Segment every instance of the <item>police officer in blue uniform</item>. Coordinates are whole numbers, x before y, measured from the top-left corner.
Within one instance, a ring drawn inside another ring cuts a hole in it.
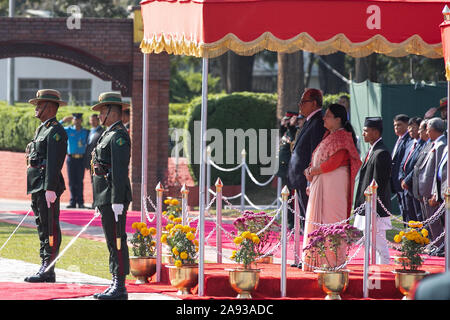
[[[66,162],[67,166],[69,182],[70,198],[70,204],[66,208],[76,208],[76,204],[80,208],[85,208],[84,204],[83,189],[83,183],[85,168],[85,162],[84,158],[88,141],[89,131],[82,127],[82,113],[73,113],[73,117],[66,117],[60,122],[63,123],[72,120],[72,126],[64,127],[68,137],[67,158]]]

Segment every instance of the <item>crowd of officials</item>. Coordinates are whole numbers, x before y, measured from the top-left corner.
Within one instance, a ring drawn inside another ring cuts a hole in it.
[[[430,218],[445,200],[447,169],[447,98],[442,98],[439,106],[429,109],[423,116],[395,115],[392,128],[397,138],[394,148],[390,150],[384,145],[382,137],[383,126],[381,117],[366,117],[363,132],[359,133],[364,138],[356,137],[354,146],[358,152],[361,165],[355,164],[358,169],[359,178],[353,178],[357,184],[354,199],[352,181],[349,186],[351,201],[342,211],[347,211],[351,208],[358,208],[365,201],[364,192],[374,178],[378,185],[378,195],[383,205],[378,204],[378,233],[382,233],[392,228],[387,210],[391,210],[391,200],[396,199],[403,221],[423,221]],[[297,191],[301,216],[308,221],[307,211],[311,211],[310,220],[317,216],[312,211],[317,210],[317,202],[314,209],[308,208],[312,202],[310,198],[312,190],[317,193],[318,182],[307,177],[314,168],[314,152],[322,154],[324,149],[319,146],[332,131],[327,127],[326,114],[322,107],[322,93],[316,89],[306,89],[296,110],[288,111],[280,122],[281,134],[279,152],[279,168],[277,174],[281,179],[283,185],[287,185],[290,191]],[[438,238],[444,230],[444,214],[428,225],[431,242],[438,239],[435,244],[427,253],[433,255],[444,256],[444,237]],[[333,162],[333,170],[339,167],[350,167],[352,151],[350,147],[342,157],[328,155],[323,157],[332,160],[319,166],[317,174],[324,174],[324,179],[330,174],[327,168]],[[341,96],[337,104],[331,105],[328,109],[342,110],[332,112],[331,117],[337,120],[340,111],[345,113],[339,116],[347,118],[338,122],[337,129],[343,129],[350,119],[350,105],[348,96]],[[378,263],[389,263],[389,252],[384,236],[377,239]],[[325,193],[321,208],[329,203],[335,208],[338,204],[332,200],[334,193],[321,185],[321,192]],[[356,217],[354,225],[364,230],[363,213]],[[369,144],[369,150],[365,155],[360,152],[361,140]],[[345,198],[341,183],[333,186],[338,192],[338,197]],[[294,225],[294,214],[289,210],[288,224],[291,229]],[[317,222],[325,223],[327,213],[322,213]],[[301,218],[302,228],[305,232],[304,237],[310,231]],[[327,144],[334,147],[337,143],[331,142]],[[352,128],[347,131],[355,135]],[[340,109],[334,105],[339,105],[344,108]],[[307,245],[306,238],[303,247]]]

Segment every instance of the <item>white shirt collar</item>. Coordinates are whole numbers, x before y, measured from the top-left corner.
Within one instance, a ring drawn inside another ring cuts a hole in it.
[[[314,111],[309,115],[308,116],[306,119],[306,121],[309,121],[310,119],[311,118],[317,113],[321,111],[321,108],[318,109]]]

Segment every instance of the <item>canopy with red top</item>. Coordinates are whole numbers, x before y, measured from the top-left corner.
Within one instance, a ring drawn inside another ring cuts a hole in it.
[[[391,56],[402,56],[413,54],[434,58],[442,57],[441,40],[438,26],[442,21],[442,10],[446,1],[433,0],[252,0],[143,0],[141,5],[144,27],[144,38],[140,45],[143,53],[158,53],[164,51],[172,54],[202,57],[216,57],[230,49],[240,55],[251,55],[264,49],[280,52],[292,52],[303,50],[323,55],[341,51],[354,57],[363,57],[375,52]]]

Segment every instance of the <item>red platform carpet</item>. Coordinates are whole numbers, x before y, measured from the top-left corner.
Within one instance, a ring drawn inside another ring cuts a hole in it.
[[[197,293],[198,287],[192,288],[192,294],[188,295],[176,296],[176,289],[171,286],[168,280],[167,269],[163,267],[162,280],[159,284],[152,282],[148,284],[136,285],[134,280],[127,282],[127,289],[129,293],[160,293],[184,299],[235,299],[236,293],[229,284],[228,272],[224,269],[236,267],[236,264],[205,264],[205,296],[199,297]],[[107,286],[98,286],[60,283],[48,284],[40,284],[4,282],[0,284],[1,300],[37,300],[66,299],[87,296],[103,291]],[[296,268],[287,267],[287,297],[282,299],[288,300],[293,299],[300,300],[323,299],[325,295],[317,286],[317,275],[312,272],[304,272]],[[369,299],[380,299],[385,300],[402,299],[402,295],[395,287],[393,270],[396,266],[390,265],[378,265],[371,268],[370,279],[374,288],[369,293]],[[280,294],[280,264],[259,264],[258,266],[261,270],[259,285],[252,295],[254,299],[281,299]],[[362,283],[363,269],[361,265],[349,265],[348,267],[351,271],[348,289],[341,295],[344,300],[357,300],[362,299]],[[443,266],[423,266],[423,269],[432,273],[444,272]]]

